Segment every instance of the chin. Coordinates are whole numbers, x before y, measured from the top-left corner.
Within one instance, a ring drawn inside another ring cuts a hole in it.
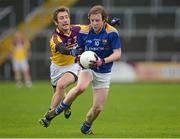
[[[66,26],[68,27],[64,27],[64,30],[69,30],[70,26]]]
[[[101,30],[99,29],[94,29],[95,32],[99,32]]]

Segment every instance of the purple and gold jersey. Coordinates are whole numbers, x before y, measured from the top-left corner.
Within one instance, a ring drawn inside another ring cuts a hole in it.
[[[60,43],[63,43],[67,48],[72,49],[74,45],[75,47],[77,44],[77,35],[78,35],[81,28],[81,25],[77,25],[75,26],[71,26],[70,32],[69,34],[65,34],[61,32],[58,28],[56,28],[51,37],[50,41],[50,45],[52,54],[51,58],[50,58],[52,62],[60,66],[62,66],[72,64],[74,63],[75,59],[74,57],[70,55],[66,55],[62,54],[58,51],[57,52],[55,46]]]
[[[91,50],[89,51],[94,51],[100,58],[104,58],[110,56],[113,52],[114,49],[118,49],[121,48],[121,43],[118,32],[115,28],[108,24],[105,24],[105,25],[102,29],[98,34],[94,32],[93,28],[89,25],[85,26],[81,28],[80,33],[78,37],[78,45],[84,49],[86,51]],[[103,65],[96,69],[92,69],[96,72],[101,73],[107,73],[111,72],[111,67],[112,69],[113,62],[111,62],[104,65]]]

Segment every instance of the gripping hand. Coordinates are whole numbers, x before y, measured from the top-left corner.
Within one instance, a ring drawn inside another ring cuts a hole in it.
[[[102,59],[96,55],[96,59],[98,60],[94,61],[89,61],[92,63],[88,66],[93,69],[93,68],[97,68],[105,64],[105,60],[103,59]]]
[[[74,49],[71,49],[70,54],[75,57],[77,57],[77,56],[82,54],[83,50],[81,47],[78,47]]]

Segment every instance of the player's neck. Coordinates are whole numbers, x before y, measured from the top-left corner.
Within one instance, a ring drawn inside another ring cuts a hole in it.
[[[70,28],[67,30],[63,30],[61,31],[65,34],[70,34]]]
[[[70,34],[70,28],[66,30],[61,28],[58,28],[59,32],[62,32],[64,34]]]

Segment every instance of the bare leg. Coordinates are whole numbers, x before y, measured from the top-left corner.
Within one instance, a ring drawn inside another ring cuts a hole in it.
[[[81,94],[88,86],[91,81],[91,77],[92,78],[89,72],[80,72],[79,76],[78,77],[78,81],[76,86],[69,91],[65,98],[63,102],[68,105],[69,105],[75,100],[77,96]]]
[[[50,107],[51,109],[55,109],[56,107],[63,98],[64,96],[64,90],[67,86],[71,84],[75,81],[74,76],[70,73],[66,73],[58,80],[54,95],[53,96],[51,101],[51,105]]]
[[[27,69],[23,71],[24,80],[26,84],[27,87],[31,87],[32,85],[31,77],[29,69]]]
[[[94,89],[93,92],[93,104],[88,113],[87,114],[86,119],[81,128],[81,132],[84,134],[93,134],[93,133],[90,129],[92,125],[92,124],[98,116],[103,109],[105,102],[106,99],[108,95],[108,89],[103,88],[101,89]]]
[[[17,70],[16,71],[15,69],[14,74],[15,78],[14,76],[16,82],[16,86],[19,88],[22,87],[22,82],[21,71]]]
[[[98,116],[103,109],[106,99],[108,95],[108,89],[94,89],[93,96],[93,104],[88,113],[87,112],[86,121],[90,124],[94,123],[93,122]]]
[[[64,89],[69,85],[75,81],[75,80],[74,76],[70,73],[65,73],[58,81],[56,86],[56,90],[54,87],[54,94],[52,98],[51,103],[50,109],[46,113],[44,117],[39,120],[39,122],[42,126],[47,127],[49,126],[52,119],[56,116],[58,116],[54,113],[55,111],[55,109],[63,98],[64,96]],[[69,118],[70,114],[71,116],[71,112],[70,108],[67,108],[66,111],[64,111],[65,118]]]

